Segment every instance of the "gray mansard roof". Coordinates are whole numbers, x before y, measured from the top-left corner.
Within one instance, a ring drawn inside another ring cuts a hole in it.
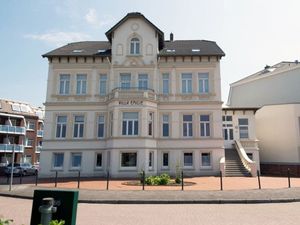
[[[177,40],[173,41],[164,41],[164,48],[159,51],[159,56],[212,56],[225,56],[225,54],[222,50],[216,43],[217,42],[202,40]],[[86,41],[84,42],[77,42],[68,44],[62,47],[58,48],[43,55],[43,57],[66,56],[111,56],[111,45],[109,41]]]

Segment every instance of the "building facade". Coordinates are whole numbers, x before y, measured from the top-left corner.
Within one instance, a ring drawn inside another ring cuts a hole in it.
[[[178,167],[190,175],[216,174],[220,169],[220,160],[224,155],[222,132],[222,109],[220,79],[220,60],[224,53],[215,42],[203,40],[175,40],[172,33],[168,42],[164,38],[164,33],[140,13],[129,13],[106,33],[108,41],[84,42],[72,43],[45,54],[49,62],[44,141],[41,157],[41,176],[51,176],[57,170],[65,176],[74,176],[80,169],[82,176],[102,176],[108,171],[114,177],[136,177],[139,172],[143,170],[148,174],[157,174],[165,172],[173,175]]]
[[[26,103],[14,101],[10,100],[0,99],[0,164],[4,166],[11,162],[13,157],[12,156],[14,151],[15,155],[14,159],[16,163],[17,162],[29,162],[33,164],[39,162],[40,151],[42,147],[43,129],[43,109],[34,107]]]
[[[262,70],[256,73],[238,81],[230,85],[230,91],[228,101],[228,107],[233,108],[239,107],[246,109],[250,107],[258,109],[255,115],[255,131],[258,141],[260,156],[261,173],[268,175],[287,175],[287,168],[290,168],[293,175],[300,176],[300,148],[299,137],[300,129],[299,114],[300,94],[299,90],[300,76],[300,64],[297,60],[293,62],[281,62],[272,66],[267,66]]]

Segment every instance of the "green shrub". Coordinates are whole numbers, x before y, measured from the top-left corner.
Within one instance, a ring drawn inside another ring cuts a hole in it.
[[[171,178],[170,177],[168,174],[164,173],[163,175],[162,173],[159,177],[160,179],[159,184],[161,185],[165,185],[169,183]]]
[[[0,218],[0,225],[7,225],[12,224],[10,223],[14,221],[10,219],[6,219]]]
[[[150,176],[145,179],[145,184],[150,185],[167,185],[170,181],[170,176],[168,174],[164,173],[159,176]]]

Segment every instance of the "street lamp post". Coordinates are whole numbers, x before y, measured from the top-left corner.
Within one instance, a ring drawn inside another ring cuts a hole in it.
[[[13,177],[14,164],[15,152],[15,144],[13,144],[12,151],[13,149],[12,154],[12,158],[11,169],[10,180],[9,191],[13,190],[12,189]]]

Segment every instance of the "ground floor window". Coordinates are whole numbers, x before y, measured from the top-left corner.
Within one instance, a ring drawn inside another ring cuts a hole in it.
[[[211,165],[211,154],[209,153],[201,153],[201,163],[202,167],[210,167]]]
[[[78,169],[81,167],[82,155],[81,153],[72,153],[71,156],[71,167],[75,169],[75,168]]]
[[[252,160],[253,160],[253,153],[247,153],[248,158]]]
[[[154,156],[153,152],[149,152],[149,168],[150,170],[153,169],[153,156]]]
[[[137,153],[121,153],[121,167],[136,167],[137,165]]]
[[[163,153],[163,166],[164,168],[168,168],[169,166],[169,153]]]
[[[64,158],[64,153],[53,153],[53,168],[56,169],[61,169],[63,168]]]
[[[187,167],[192,167],[193,165],[193,153],[184,153],[184,166]]]
[[[96,156],[96,168],[99,168],[97,169],[102,168],[102,153],[97,153]]]

